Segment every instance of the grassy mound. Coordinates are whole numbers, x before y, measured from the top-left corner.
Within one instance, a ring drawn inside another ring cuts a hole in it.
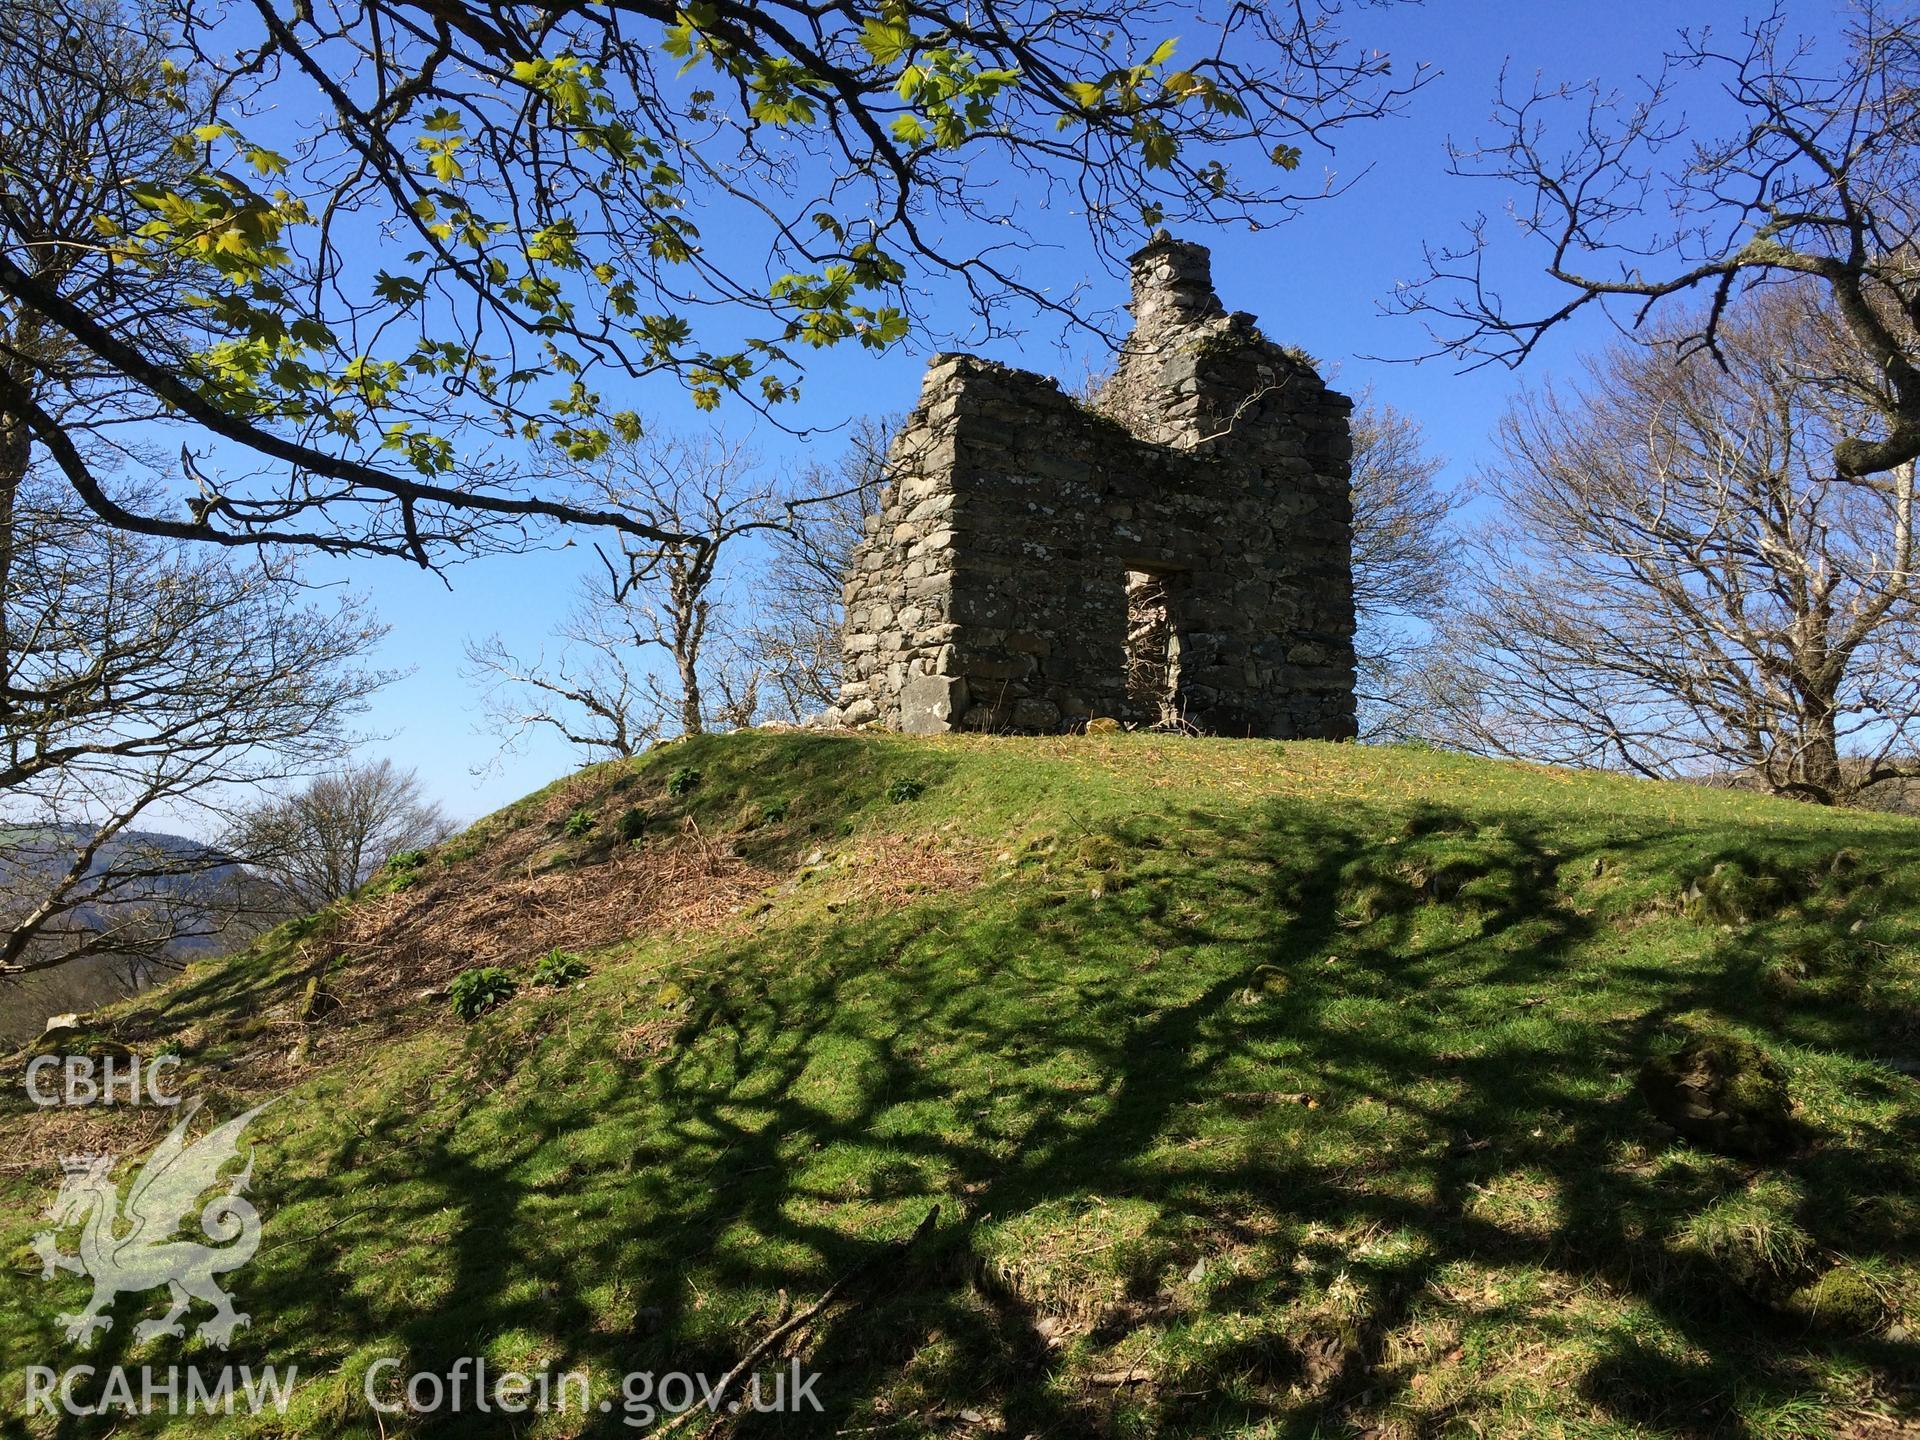
[[[230,1280],[251,1321],[224,1356],[198,1340],[133,1342],[160,1295],[123,1296],[114,1329],[74,1346],[54,1321],[86,1300],[81,1277],[44,1281],[28,1250],[69,1151],[142,1152],[171,1122],[153,1110],[34,1112],[21,1100],[19,1057],[0,1068],[0,1250],[21,1268],[0,1291],[0,1397],[17,1405],[26,1365],[298,1365],[285,1416],[30,1420],[23,1434],[631,1435],[628,1413],[371,1415],[363,1377],[383,1357],[437,1375],[475,1354],[494,1371],[772,1372],[800,1360],[824,1414],[690,1413],[675,1433],[918,1436],[1457,1434],[1892,1436],[1918,1428],[1920,1254],[1920,823],[1394,748],[1105,736],[1040,741],[754,734],[679,744],[562,782],[383,876],[358,900],[103,1017],[97,1040],[182,1054],[182,1083],[223,1120],[261,1102],[250,1196],[267,1221],[259,1255]],[[1722,1145],[1673,1121],[1730,1104],[1736,1060],[1791,1112],[1791,1144]],[[1663,1117],[1642,1082],[1651,1068],[1683,1086]],[[454,992],[499,996],[467,1023]]]

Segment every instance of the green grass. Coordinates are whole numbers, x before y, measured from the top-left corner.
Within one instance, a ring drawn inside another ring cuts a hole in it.
[[[828,1413],[720,1423],[746,1433],[1054,1436],[1251,1435],[1884,1436],[1919,1429],[1920,1084],[1893,1065],[1920,1055],[1920,823],[1405,749],[1138,737],[924,740],[757,734],[684,743],[577,780],[566,795],[601,823],[553,842],[554,863],[596,865],[616,846],[665,844],[689,825],[767,869],[767,892],[737,925],[682,935],[642,933],[594,955],[578,988],[522,992],[469,1026],[431,996],[407,1003],[347,1058],[304,1070],[259,1122],[253,1194],[267,1220],[263,1251],[232,1286],[253,1319],[229,1359],[300,1366],[302,1382],[285,1420],[136,1422],[116,1433],[376,1435],[359,1382],[380,1355],[433,1371],[476,1352],[498,1369],[727,1370],[785,1315],[853,1276],[797,1344]],[[287,1049],[324,919],[130,1004],[105,1027],[135,1050],[185,1035],[189,1079],[224,1117],[272,1093],[248,1073]],[[1696,1028],[1720,1028],[1759,1045],[1786,1072],[1799,1139],[1771,1161],[1697,1149],[1654,1120],[1635,1084],[1644,1064]],[[212,1361],[193,1346],[134,1356],[127,1337],[149,1300],[126,1298],[116,1328],[74,1356],[51,1318],[85,1298],[78,1278],[41,1283],[37,1269],[0,1287],[0,1397],[28,1364]],[[385,1434],[627,1434],[614,1415],[522,1421],[385,1419]],[[0,1255],[27,1244],[58,1177],[44,1165],[0,1170]],[[408,873],[478,865],[550,795],[492,817]],[[9,1066],[0,1148],[24,1147],[50,1120],[25,1111]],[[98,1123],[128,1153],[152,1131],[124,1115]],[[952,862],[920,883],[901,857],[933,851]],[[907,1252],[892,1249],[938,1207],[933,1229]],[[366,972],[339,964],[326,983],[349,988]],[[44,1421],[31,1434],[106,1432]],[[874,899],[873,875],[907,879]]]

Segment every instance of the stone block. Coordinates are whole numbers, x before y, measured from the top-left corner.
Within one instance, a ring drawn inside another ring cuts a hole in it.
[[[1028,698],[1014,702],[1011,713],[1011,723],[1017,729],[1041,733],[1054,733],[1059,729],[1063,714],[1058,706],[1044,699]]]
[[[957,676],[909,674],[899,689],[899,728],[909,734],[943,733],[955,729],[968,708],[968,689],[966,680]]]
[[[1035,671],[1035,659],[1030,656],[1014,654],[975,653],[962,653],[953,662],[955,671],[977,680],[988,681],[1007,681],[1024,679]]]

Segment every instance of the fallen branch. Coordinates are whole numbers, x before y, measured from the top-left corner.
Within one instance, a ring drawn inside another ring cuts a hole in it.
[[[704,1405],[690,1408],[675,1416],[654,1433],[659,1436],[669,1434],[705,1409],[710,1415],[719,1413],[729,1392],[759,1361],[785,1338],[814,1320],[847,1288],[882,1261],[900,1258],[917,1246],[936,1224],[941,1209],[936,1204],[908,1238],[871,1256],[833,1282],[814,1303],[776,1326],[758,1341],[706,1396]]]
[[[1310,1108],[1319,1108],[1318,1098],[1310,1092],[1250,1091],[1246,1092],[1229,1092],[1219,1097],[1225,1102],[1237,1104],[1287,1104],[1304,1106]]]

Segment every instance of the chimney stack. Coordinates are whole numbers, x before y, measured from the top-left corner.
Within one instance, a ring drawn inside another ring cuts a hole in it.
[[[1146,245],[1130,258],[1134,331],[1136,338],[1153,337],[1170,330],[1187,329],[1224,316],[1224,310],[1213,288],[1209,251],[1202,245],[1174,239],[1164,228],[1156,231]]]

